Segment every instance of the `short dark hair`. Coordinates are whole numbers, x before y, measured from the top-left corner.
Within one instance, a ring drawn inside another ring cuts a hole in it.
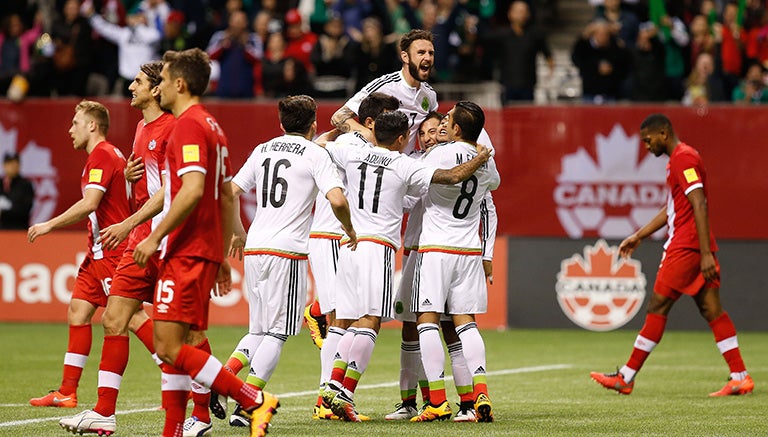
[[[377,116],[386,110],[389,111],[396,111],[399,107],[399,102],[397,98],[380,92],[374,92],[365,97],[361,102],[358,111],[358,119],[362,125],[368,117],[375,120]]]
[[[75,107],[75,113],[82,111],[87,116],[93,119],[96,123],[101,134],[105,136],[107,135],[110,124],[109,111],[105,106],[98,102],[87,100],[83,100]]]
[[[484,125],[485,119],[483,110],[476,104],[470,101],[460,101],[455,104],[453,115],[453,122],[461,127],[461,139],[473,142],[477,141]]]
[[[148,79],[150,91],[159,85],[161,81],[161,73],[163,65],[162,61],[153,61],[142,65],[141,64],[140,71],[146,75]],[[154,99],[159,103],[160,101],[160,96],[159,93]]]
[[[390,146],[396,141],[398,137],[407,133],[409,129],[409,121],[407,116],[400,110],[389,112],[383,112],[376,117],[373,131],[377,145],[384,146]]]
[[[16,161],[16,162],[20,161],[18,153],[13,152],[9,152],[4,155],[3,159],[3,163],[9,162],[12,161]]]
[[[310,131],[312,125],[316,119],[317,105],[315,101],[312,97],[305,95],[300,95],[296,96],[291,96],[281,99],[278,104],[279,114],[279,118],[284,130],[291,133],[306,134]]]
[[[659,113],[655,113],[646,117],[641,124],[640,127],[641,130],[645,129],[649,129],[652,131],[658,131],[659,129],[666,128],[672,132],[672,126],[671,122],[667,116],[663,114]]]
[[[168,70],[172,79],[183,78],[186,82],[190,95],[199,97],[203,95],[208,85],[211,69],[209,56],[199,48],[194,48],[181,51],[166,51],[163,57],[163,62],[168,65]]]
[[[433,119],[437,120],[439,123],[445,116],[446,115],[442,113],[437,111],[430,111],[422,122],[422,124],[428,120]]]
[[[432,43],[434,38],[432,32],[426,30],[420,29],[413,29],[405,34],[401,37],[399,46],[401,51],[407,52],[413,42],[419,40],[426,40]]]

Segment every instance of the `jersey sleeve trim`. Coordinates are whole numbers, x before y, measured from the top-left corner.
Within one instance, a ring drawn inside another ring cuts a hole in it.
[[[181,177],[183,175],[190,172],[199,172],[203,174],[207,174],[207,170],[204,167],[200,166],[188,166],[183,168],[182,168],[177,171],[177,176]]]
[[[703,189],[703,184],[701,183],[697,183],[688,187],[684,192],[685,195],[689,195],[688,194],[696,189]]]
[[[106,193],[107,189],[107,188],[97,184],[86,184],[84,187],[85,190],[90,189],[96,189]]]

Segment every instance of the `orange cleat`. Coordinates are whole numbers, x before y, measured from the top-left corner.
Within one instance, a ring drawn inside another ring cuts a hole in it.
[[[604,387],[608,389],[614,390],[621,394],[628,395],[632,392],[634,385],[634,380],[628,383],[624,379],[623,375],[618,371],[615,373],[610,374],[595,372],[591,372],[590,375],[593,380]]]
[[[267,434],[270,421],[277,410],[280,405],[278,398],[271,394],[263,391],[259,391],[262,398],[262,403],[256,408],[249,413],[251,422],[250,423],[250,437],[263,437]]]
[[[446,401],[437,406],[430,404],[428,404],[419,415],[411,418],[410,422],[429,422],[437,420],[442,421],[450,418],[452,414],[452,411],[448,402]]]
[[[325,315],[323,315],[316,317],[311,314],[312,303],[304,309],[304,318],[310,331],[310,335],[313,342],[320,350],[322,347],[323,341],[327,333],[327,321]]]
[[[727,384],[720,390],[709,394],[710,397],[716,397],[734,395],[744,395],[752,392],[754,388],[754,383],[751,376],[747,375],[745,379],[741,380],[735,380],[730,378]]]
[[[59,391],[51,390],[48,394],[42,397],[30,399],[30,405],[38,407],[51,407],[76,408],[78,403],[76,393],[73,393],[69,395],[62,395]]]

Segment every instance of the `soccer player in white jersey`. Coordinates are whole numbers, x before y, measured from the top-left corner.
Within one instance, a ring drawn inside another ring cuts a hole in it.
[[[337,319],[354,321],[355,331],[354,336],[345,335],[337,346],[331,380],[323,393],[324,401],[331,405],[332,411],[343,420],[359,422],[352,398],[355,389],[370,360],[382,319],[392,319],[394,255],[399,245],[405,195],[420,197],[431,183],[454,184],[470,177],[490,156],[486,148],[480,147],[476,158],[449,170],[437,170],[401,153],[408,139],[408,117],[401,111],[380,114],[376,119],[373,130],[377,147],[366,149],[343,147],[332,144],[326,146],[336,163],[345,169],[353,223],[359,231],[357,252],[353,255],[346,247],[341,248],[336,283],[337,293],[336,310]]]
[[[429,387],[421,360],[415,314],[410,310],[413,276],[422,224],[424,206],[420,198],[410,209],[403,241],[404,251],[402,275],[395,303],[395,318],[402,322],[402,330],[400,384],[401,402],[397,404],[395,411],[385,416],[386,420],[407,420],[419,414],[416,404],[416,387],[420,388],[425,405],[429,400]],[[463,354],[463,350],[450,315],[442,314],[441,323],[444,339],[451,359],[452,373],[457,393],[460,397],[459,410],[453,420],[457,422],[475,421],[474,401],[472,379]],[[481,206],[481,235],[483,251],[483,264],[490,281],[492,253],[496,234],[497,220],[492,198],[489,191]],[[434,146],[451,140],[447,128],[448,117],[438,112],[431,112],[419,128],[419,141],[423,150],[427,151]],[[493,156],[493,146],[484,128],[477,142],[489,148]],[[425,153],[415,151],[411,156]]]
[[[323,193],[347,237],[352,250],[356,244],[356,236],[350,217],[349,205],[343,191],[344,186],[328,153],[321,147],[311,141],[316,131],[316,103],[310,96],[290,96],[278,102],[281,127],[286,134],[256,146],[243,167],[232,180],[232,188],[236,197],[255,188],[258,195],[258,209],[246,237],[239,214],[235,214],[235,234],[233,238],[233,254],[245,255],[245,281],[249,306],[249,335],[252,340],[252,356],[260,358],[252,363],[246,383],[260,389],[265,386],[277,365],[283,345],[289,336],[298,334],[301,328],[302,313],[307,291],[307,260],[312,207],[318,192]]]
[[[427,82],[434,63],[434,53],[433,36],[431,32],[415,28],[402,36],[400,42],[400,56],[402,63],[402,68],[398,71],[384,75],[372,81],[346,102],[344,106],[335,112],[332,117],[331,123],[342,132],[361,131],[362,126],[354,118],[362,101],[367,95],[378,91],[392,96],[398,99],[400,103],[400,109],[408,116],[410,133],[407,145],[402,152],[407,155],[415,149],[418,128],[429,112],[438,108],[436,91]]]
[[[311,313],[311,308],[319,306],[322,317],[328,316],[329,328],[325,339],[321,345],[321,362],[320,393],[329,379],[338,342],[346,334],[349,323],[335,320],[336,297],[335,288],[335,280],[338,262],[339,244],[343,231],[338,221],[333,214],[328,200],[319,193],[315,203],[315,209],[310,233],[309,248],[309,262],[315,281],[317,297],[320,305],[312,304],[307,307],[304,314],[308,324],[317,317]],[[397,110],[399,103],[397,99],[382,93],[376,92],[367,96],[361,103],[358,116],[365,130],[372,130],[375,119],[381,112]],[[366,140],[364,135],[356,130],[336,137],[335,143],[340,147],[370,148],[375,146]],[[313,419],[332,419],[332,414],[329,405],[324,405],[319,395],[313,411]],[[344,169],[339,169],[342,176]]]
[[[492,408],[487,389],[485,353],[484,343],[475,323],[475,314],[487,312],[487,293],[482,262],[482,249],[477,230],[480,222],[480,206],[486,192],[498,187],[500,178],[492,160],[461,184],[446,187],[432,186],[424,200],[425,209],[414,278],[411,308],[417,315],[422,362],[430,385],[430,403],[419,416],[413,417],[410,421],[424,421],[443,420],[451,416],[451,410],[446,398],[443,376],[444,358],[438,330],[439,314],[445,310],[452,315],[472,377],[477,421],[488,422],[493,420]],[[424,158],[425,164],[444,167],[468,160],[474,156],[478,137],[484,123],[483,109],[471,102],[463,101],[457,103],[449,113],[448,128],[455,141],[435,147]]]

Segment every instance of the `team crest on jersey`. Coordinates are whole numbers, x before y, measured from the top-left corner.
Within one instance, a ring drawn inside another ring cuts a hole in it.
[[[666,202],[666,190],[663,170],[668,162],[647,152],[641,157],[639,134],[628,136],[620,124],[615,124],[608,137],[598,133],[595,138],[594,155],[581,146],[575,153],[562,156],[562,171],[557,177],[557,185],[552,195],[557,205],[556,214],[563,228],[570,238],[598,237],[607,238],[623,238],[654,217]],[[652,237],[661,238],[666,230],[660,229]]]
[[[428,111],[429,109],[429,101],[427,97],[424,97],[421,103],[421,106],[424,111]]]
[[[148,150],[152,151],[153,150],[156,148],[157,144],[156,140],[154,139],[152,139],[148,144]]]
[[[575,254],[561,262],[561,269],[557,276],[556,290],[558,303],[567,317],[578,326],[593,331],[607,331],[619,328],[629,322],[638,313],[646,293],[646,279],[641,270],[641,263],[637,260],[619,258],[618,246],[608,246],[605,240],[601,239],[593,246],[584,246],[583,255]]]

